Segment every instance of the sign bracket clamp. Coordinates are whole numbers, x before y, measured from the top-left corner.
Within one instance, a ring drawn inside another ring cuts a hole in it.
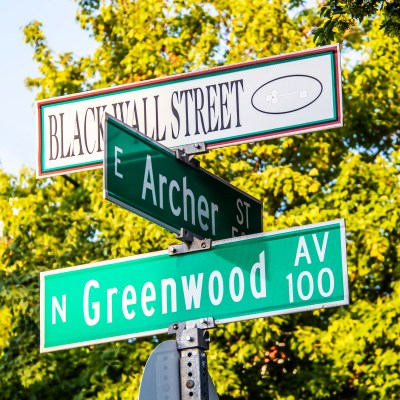
[[[217,327],[214,318],[209,317],[196,320],[170,324],[168,328],[168,334],[176,334],[176,343],[177,349],[180,355],[179,363],[180,367],[180,400],[209,400],[209,391],[208,374],[207,357],[205,351],[209,349],[210,338],[208,330]]]
[[[194,156],[200,154],[204,154],[208,152],[207,148],[205,143],[193,143],[195,144],[190,144],[183,146],[178,147],[174,149],[175,154],[176,158],[181,160],[192,165],[192,166],[199,167],[199,161],[195,159],[194,160]]]
[[[184,254],[197,251],[206,250],[211,248],[212,243],[211,239],[204,239],[196,237],[194,234],[183,228],[181,228],[179,234],[175,236],[184,243],[181,244],[168,246],[168,251],[169,255],[175,255]]]

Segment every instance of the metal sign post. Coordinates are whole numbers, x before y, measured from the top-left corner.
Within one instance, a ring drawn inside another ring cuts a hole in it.
[[[177,348],[176,340],[166,340],[158,345],[151,354],[146,363],[140,384],[139,395],[138,400],[180,400],[180,353]],[[214,385],[209,374],[207,374],[209,400],[218,400],[219,398]]]
[[[210,340],[208,330],[217,327],[213,318],[202,318],[202,319],[178,323],[169,325],[168,334],[176,334],[176,340],[177,348],[180,354],[180,376],[181,400],[209,400],[208,370],[207,365],[207,357],[205,351],[209,349],[209,344]]]
[[[196,320],[170,324],[168,328],[168,334],[176,334],[176,346],[180,356],[179,361],[180,391],[180,400],[208,400],[219,399],[214,391],[210,396],[210,389],[214,388],[213,384],[209,380],[207,361],[207,357],[205,351],[209,349],[210,338],[208,330],[217,327],[214,318],[210,317]],[[211,241],[205,242],[195,238],[189,233],[189,238],[181,232],[179,238],[183,241],[183,245],[173,246],[169,247],[169,255],[173,255],[182,254],[194,251],[204,250],[211,247]]]

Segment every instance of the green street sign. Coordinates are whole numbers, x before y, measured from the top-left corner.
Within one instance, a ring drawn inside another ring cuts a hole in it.
[[[216,240],[262,232],[262,202],[240,190],[202,168],[176,158],[175,153],[148,137],[136,131],[108,114],[106,121],[104,175],[104,197],[118,205],[136,213],[176,233],[182,228],[201,238],[206,238]]]
[[[213,316],[218,324],[343,305],[349,303],[344,219],[328,222],[214,242],[212,249],[180,255],[171,256],[165,251],[40,273],[40,306],[41,324],[40,351],[46,352],[87,345],[163,333],[167,332],[167,327],[173,323]]]

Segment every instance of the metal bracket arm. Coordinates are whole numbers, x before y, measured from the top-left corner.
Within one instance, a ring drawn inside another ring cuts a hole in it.
[[[214,318],[209,317],[207,318],[203,318],[196,320],[189,321],[171,324],[168,328],[168,334],[176,334],[177,346],[178,350],[197,347],[205,350],[209,350],[209,344],[210,340],[208,335],[204,335],[203,332],[216,327],[216,324]]]
[[[199,161],[195,159],[194,158],[195,155],[207,153],[208,151],[206,147],[205,143],[194,143],[196,144],[191,144],[174,149],[175,154],[177,158],[196,167],[199,167]]]
[[[211,248],[211,239],[201,239],[195,236],[190,232],[185,229],[181,228],[180,235],[175,236],[183,242],[182,244],[174,245],[169,246],[168,251],[170,255],[177,255],[197,251],[209,249]]]

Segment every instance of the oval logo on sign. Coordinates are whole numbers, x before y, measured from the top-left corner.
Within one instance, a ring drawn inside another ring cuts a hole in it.
[[[316,101],[321,95],[323,88],[322,83],[316,78],[306,75],[290,75],[274,79],[260,86],[254,93],[251,100],[253,107],[260,112],[268,114],[282,114],[294,112],[307,107]]]

